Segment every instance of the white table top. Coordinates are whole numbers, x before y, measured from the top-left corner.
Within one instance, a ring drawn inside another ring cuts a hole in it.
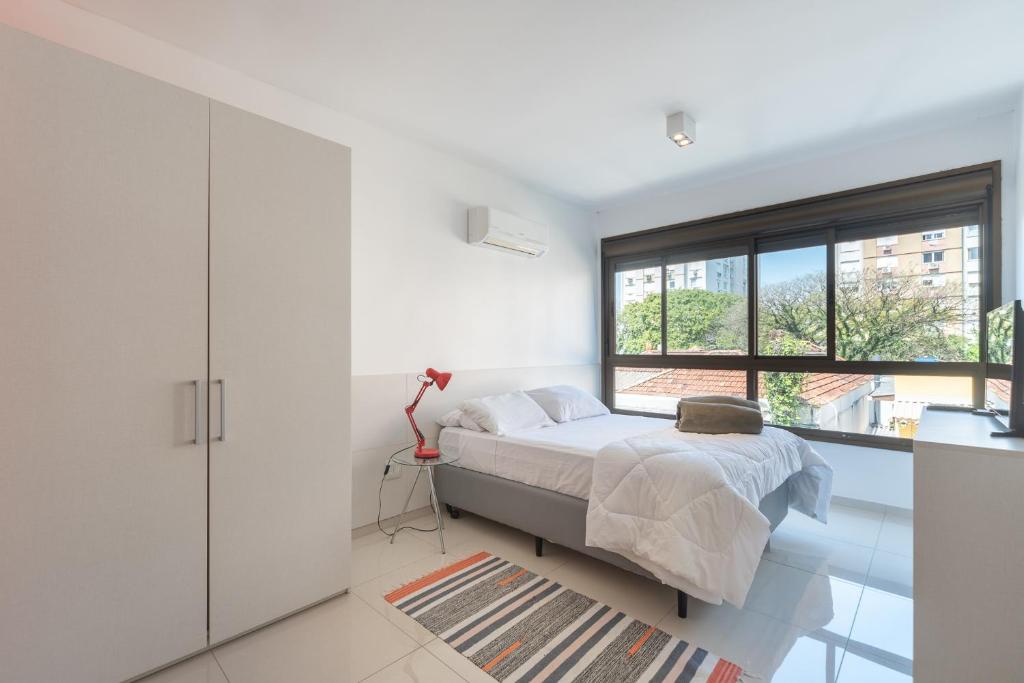
[[[990,455],[1012,455],[1024,457],[1024,438],[1016,437],[993,437],[990,432],[1001,431],[1005,428],[992,417],[975,415],[969,412],[934,411],[925,409],[922,415],[915,439],[915,450],[918,443],[925,444],[950,445],[980,449]]]

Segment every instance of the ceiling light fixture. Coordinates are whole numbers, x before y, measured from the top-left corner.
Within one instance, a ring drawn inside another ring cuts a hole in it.
[[[685,147],[694,143],[696,139],[696,124],[692,117],[684,112],[678,112],[667,117],[667,135],[674,143],[680,147]]]

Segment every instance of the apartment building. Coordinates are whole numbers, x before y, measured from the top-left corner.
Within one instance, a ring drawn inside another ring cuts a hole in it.
[[[686,263],[668,264],[665,269],[667,278],[666,289],[701,289],[714,292],[728,292],[745,295],[747,286],[746,271],[746,257],[738,256],[710,260],[694,261]],[[621,306],[644,299],[649,295],[661,293],[661,267],[650,267],[626,272],[616,278],[617,300]]]
[[[893,278],[917,278],[922,288],[944,289],[951,296],[963,297],[965,315],[952,331],[965,336],[977,334],[979,317],[981,247],[977,225],[953,228],[900,234],[837,244],[838,265],[837,272],[840,283],[854,284],[872,276],[882,279]]]

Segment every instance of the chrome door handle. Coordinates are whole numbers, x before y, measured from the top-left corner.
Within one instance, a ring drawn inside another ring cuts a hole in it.
[[[219,403],[220,409],[220,427],[219,436],[215,439],[222,442],[226,440],[226,397],[226,381],[223,379],[219,379],[212,382],[219,385],[220,389]]]
[[[192,442],[197,445],[202,445],[206,440],[203,435],[204,416],[202,408],[202,380],[193,380],[194,390],[194,408],[195,412],[194,423],[194,428],[195,438]]]

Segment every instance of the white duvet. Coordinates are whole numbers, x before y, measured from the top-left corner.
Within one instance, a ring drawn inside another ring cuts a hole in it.
[[[620,554],[651,572],[663,582],[709,603],[720,604],[723,600],[742,608],[770,531],[768,519],[757,509],[760,500],[788,480],[790,507],[824,523],[831,495],[832,469],[803,439],[784,430],[766,426],[761,434],[698,435],[670,429],[634,436],[607,445],[599,451],[594,464],[586,527],[586,544]]]

